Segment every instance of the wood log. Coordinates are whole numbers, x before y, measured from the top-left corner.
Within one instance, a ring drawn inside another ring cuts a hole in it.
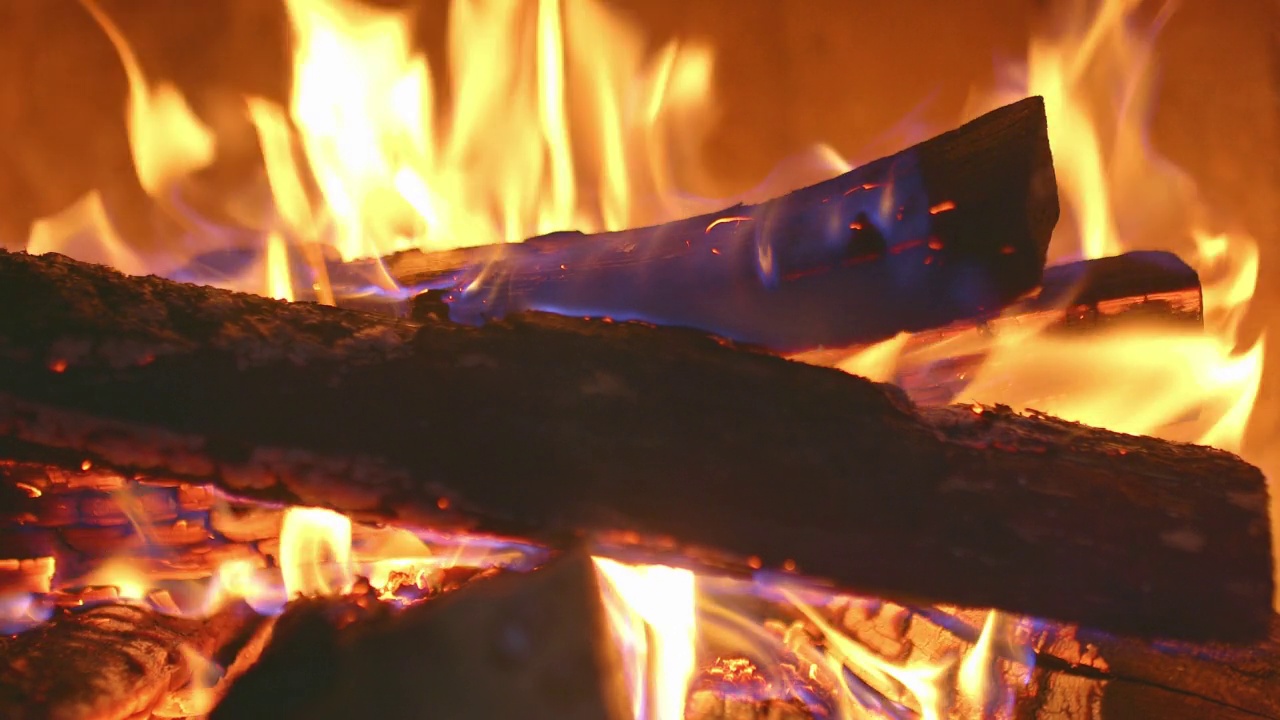
[[[1016,664],[1007,647],[998,651],[993,675],[1009,693],[994,704],[1010,709],[1006,716],[1023,720],[1114,720],[1156,717],[1169,720],[1280,718],[1280,617],[1272,616],[1264,639],[1244,645],[1148,641],[1113,636],[1091,630],[1040,622],[1023,640],[1028,645],[1019,651]],[[831,607],[841,630],[874,651],[899,663],[940,663],[968,652],[977,639],[986,613],[981,611],[912,608],[871,602],[855,602]]]
[[[85,461],[123,473],[219,485],[235,493],[445,527],[553,538],[560,532],[619,530],[677,540],[681,563],[710,558],[693,550],[709,548],[779,567],[789,558],[804,572],[864,594],[992,607],[1128,634],[1247,640],[1265,633],[1271,612],[1272,573],[1266,487],[1260,472],[1227,452],[1117,433],[999,408],[917,408],[893,387],[743,349],[692,331],[533,314],[473,328],[426,316],[416,323],[310,304],[292,304],[152,278],[134,278],[55,255],[0,254],[0,358],[0,456],[76,469]]]
[[[1125,720],[1129,718],[1220,719],[1280,718],[1280,617],[1273,616],[1269,633],[1260,641],[1243,645],[1138,640],[1060,624],[998,615],[987,661],[978,663],[986,671],[986,702],[983,707],[960,691],[959,677],[988,618],[988,611],[948,607],[911,607],[869,598],[837,597],[805,609],[733,590],[731,584],[704,585],[703,605],[718,608],[716,613],[699,617],[703,633],[715,632],[716,619],[725,611],[749,624],[773,628],[774,643],[743,643],[741,630],[715,649],[716,657],[742,658],[760,668],[767,694],[748,686],[730,694],[745,698],[727,702],[718,687],[694,687],[690,719],[766,718],[780,706],[796,708],[797,699],[779,699],[777,676],[787,663],[806,669],[812,657],[835,645],[830,634],[836,633],[890,664],[933,677],[942,718],[1001,717],[1022,720]],[[909,713],[885,713],[892,717],[917,717],[921,701],[909,688],[868,667],[850,663],[844,667],[851,684],[860,685],[862,704],[907,708]],[[812,717],[831,716],[833,683],[827,672],[809,677]],[[812,650],[798,657],[776,655],[784,644],[793,649],[806,646]]]
[[[407,252],[386,259],[387,271],[403,285],[444,289],[453,319],[468,322],[531,310],[698,328],[733,340],[788,351],[879,340],[905,330],[918,330],[991,313],[1038,285],[1059,205],[1041,97],[1031,97],[983,116],[957,129],[824,182],[755,206],[740,205],[710,214],[656,226],[590,235],[566,231],[517,243],[431,253]],[[330,277],[340,286],[345,282],[350,267],[331,267]]]
[[[72,614],[64,614],[41,626],[17,636],[0,645],[0,716],[10,720],[120,720],[137,716],[149,717],[149,710],[188,680],[191,670],[183,654],[183,648],[209,658],[223,644],[230,641],[257,617],[244,604],[235,604],[203,621],[162,615],[144,607],[129,605],[105,605]]]
[[[438,599],[415,605],[399,613],[357,610],[335,624],[333,601],[304,603],[281,618],[261,659],[236,682],[212,715],[212,720],[304,720],[340,719],[362,717],[431,718],[526,718],[530,720],[624,720],[633,716],[620,658],[609,631],[593,564],[585,552],[575,550],[532,572],[503,574],[477,581]]]
[[[892,379],[916,402],[925,405],[944,405],[954,402],[1004,334],[1032,327],[1051,334],[1093,334],[1134,326],[1198,330],[1203,327],[1202,291],[1197,273],[1174,254],[1157,251],[1143,251],[1046,267],[1040,287],[1003,309],[998,316],[966,320],[910,334],[901,345]],[[791,355],[793,360],[827,366],[857,368],[856,358],[869,349],[868,345],[850,348],[828,348]]]

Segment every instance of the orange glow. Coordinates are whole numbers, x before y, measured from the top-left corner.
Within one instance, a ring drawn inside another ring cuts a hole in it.
[[[708,234],[716,227],[722,224],[729,223],[738,223],[751,220],[752,218],[745,216],[730,216],[726,217],[718,218],[709,223],[705,231]]]
[[[55,373],[64,373],[68,366],[68,362],[64,359],[56,359],[50,365],[50,370]]]
[[[95,586],[115,588],[117,596],[124,599],[137,600],[145,598],[151,586],[151,581],[141,563],[122,558],[107,561],[84,577],[82,582],[86,586]]]
[[[936,215],[945,212],[955,209],[956,205],[953,201],[947,200],[932,206],[929,210],[930,214]]]
[[[24,482],[18,482],[14,485],[25,492],[30,498],[37,498],[41,496],[42,492],[39,488]]]
[[[856,192],[868,190],[880,187],[880,185],[876,183],[866,183],[856,186],[845,192],[845,195],[849,195]]]

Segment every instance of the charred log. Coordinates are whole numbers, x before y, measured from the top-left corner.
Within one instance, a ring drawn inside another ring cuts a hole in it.
[[[58,256],[0,256],[0,361],[0,455],[78,469],[84,461],[124,473],[220,485],[236,493],[414,522],[553,538],[560,531],[626,530],[781,566],[789,558],[806,574],[832,579],[862,594],[937,600],[1072,621],[1109,631],[1194,638],[1251,639],[1267,631],[1272,589],[1266,490],[1260,472],[1224,451],[1119,434],[1001,408],[916,408],[897,390],[838,372],[740,349],[696,332],[532,314],[474,328],[426,318],[419,323],[125,275]]]
[[[291,720],[366,717],[436,718],[459,717],[602,720],[621,720],[632,716],[619,658],[610,636],[592,562],[585,553],[573,552],[527,574],[511,573],[476,581],[450,594],[392,615],[384,610],[362,608],[346,600],[304,602],[281,618],[260,661],[234,684],[211,718]]]
[[[1031,293],[1003,309],[998,316],[963,321],[910,334],[899,354],[904,360],[893,379],[916,402],[930,406],[952,403],[1006,332],[1033,327],[1052,334],[1093,334],[1113,331],[1122,327],[1154,327],[1197,330],[1203,326],[1201,285],[1197,273],[1176,256],[1168,252],[1146,251],[1046,267],[1041,285]],[[813,364],[837,366],[864,347],[816,350],[794,355],[793,359]]]
[[[140,606],[107,605],[72,614],[64,614],[43,625],[0,644],[0,716],[10,720],[41,720],[52,717],[62,720],[100,720],[132,717],[146,712],[187,681],[192,673],[183,649],[210,658],[219,647],[235,638],[258,617],[248,607],[238,603],[204,621],[165,616]]]
[[[558,233],[510,245],[494,245],[435,253],[407,252],[387,259],[388,270],[401,284],[442,289],[454,320],[470,321],[533,310],[698,328],[737,341],[788,351],[874,341],[904,330],[918,330],[991,313],[1037,286],[1059,208],[1042,99],[1033,97],[989,113],[959,128],[824,182],[758,205],[731,207],[719,212],[657,226],[593,235]],[[345,268],[332,269],[339,283]]]

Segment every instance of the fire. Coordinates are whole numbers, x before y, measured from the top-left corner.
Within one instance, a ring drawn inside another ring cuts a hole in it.
[[[653,210],[634,206],[637,190],[668,192],[664,134],[673,117],[686,115],[707,94],[710,76],[709,56],[703,49],[672,44],[646,58],[639,37],[595,4],[543,0],[530,4],[454,2],[450,8],[448,79],[454,102],[443,106],[436,97],[436,73],[413,44],[407,15],[344,0],[288,0],[286,4],[295,34],[294,82],[285,134],[260,101],[255,114],[268,162],[267,169],[291,232],[303,240],[333,244],[344,259],[382,255],[408,247],[442,248],[510,241],[560,229],[618,229],[652,216]],[[281,143],[296,142],[306,157],[309,179]],[[313,181],[320,197],[303,202],[297,189]]]
[[[283,0],[292,31],[293,83],[285,106],[264,97],[243,97],[244,113],[257,134],[269,198],[229,196],[217,212],[259,235],[258,263],[230,277],[222,272],[196,276],[202,281],[279,298],[292,298],[299,288],[321,301],[333,302],[322,247],[344,260],[381,257],[406,248],[439,249],[519,240],[557,230],[605,231],[681,216],[706,207],[676,191],[682,156],[697,147],[709,116],[711,53],[702,45],[672,41],[652,51],[640,33],[597,2],[484,3],[454,0],[449,10],[447,67],[435,69],[415,43],[411,12],[349,0]],[[118,233],[97,192],[34,228],[27,247],[32,252],[58,251],[139,274],[158,271],[186,279],[201,253],[245,243],[244,235],[195,216],[183,197],[196,172],[217,161],[217,139],[173,84],[152,82],[118,27],[96,3],[84,3],[117,52],[130,87],[127,118],[135,171],[144,189],[184,230],[159,256],[140,258]],[[286,272],[292,247],[309,268],[310,279]],[[382,274],[372,282],[390,291],[395,282]]]
[[[84,0],[83,5],[98,23],[119,55],[129,84],[129,94],[126,118],[135,168],[142,186],[152,197],[159,197],[176,181],[209,165],[215,157],[215,139],[212,132],[198,120],[183,96],[171,83],[152,84],[148,81],[137,58],[116,25],[94,0]]]
[[[602,583],[612,632],[623,653],[635,720],[665,720],[683,718],[689,683],[696,666],[695,580],[692,571],[656,565],[629,566],[616,561],[597,557],[594,562]]]
[[[936,363],[968,356],[983,358],[955,400],[962,402],[1002,403],[1124,432],[1206,444],[1250,455],[1242,441],[1262,377],[1264,338],[1244,335],[1240,323],[1254,292],[1259,264],[1256,242],[1247,235],[1206,230],[1208,213],[1188,178],[1155,154],[1146,140],[1144,123],[1155,100],[1150,87],[1155,35],[1166,18],[1162,13],[1146,28],[1135,21],[1136,0],[1091,3],[1077,0],[1063,3],[1058,35],[1033,40],[1026,64],[1007,68],[1006,87],[974,104],[981,111],[1033,93],[1045,97],[1050,139],[1066,217],[1055,234],[1049,253],[1059,260],[1115,255],[1126,250],[1157,248],[1175,251],[1200,274],[1203,290],[1204,332],[1153,327],[1071,336],[1048,334],[1033,321],[991,336],[954,339],[920,348],[903,335],[838,361],[841,368],[883,380],[926,371]],[[1122,101],[1106,106],[1096,99],[1103,92]],[[1183,227],[1170,229],[1168,218],[1183,219]]]
[[[338,513],[320,508],[291,508],[285,514],[280,536],[280,564],[287,597],[338,595],[349,591],[353,581],[351,563],[351,549],[352,527],[350,519]]]
[[[217,279],[220,284],[285,300],[309,297],[332,303],[325,258],[378,258],[406,248],[438,249],[515,241],[555,230],[613,230],[690,214],[704,206],[677,191],[681,152],[699,143],[711,89],[711,53],[702,46],[672,42],[649,52],[642,37],[597,1],[450,2],[447,68],[434,67],[413,41],[412,16],[404,10],[346,0],[283,0],[292,30],[292,87],[284,105],[264,97],[243,97],[244,112],[257,136],[269,198],[228,198],[222,210],[252,231],[258,261],[241,277]],[[1025,64],[1010,68],[1005,88],[975,104],[975,111],[1035,93],[1045,98],[1056,169],[1068,218],[1053,241],[1054,259],[1101,257],[1144,246],[1177,250],[1202,276],[1205,332],[1147,329],[1079,338],[1044,335],[1034,324],[967,346],[913,347],[904,334],[839,362],[848,371],[883,381],[965,353],[984,356],[960,397],[963,402],[1005,403],[1127,432],[1200,442],[1250,454],[1242,442],[1263,371],[1262,337],[1247,337],[1240,323],[1255,290],[1260,259],[1252,238],[1216,229],[1187,179],[1154,155],[1145,140],[1154,36],[1165,16],[1142,28],[1133,23],[1138,0],[1066,1],[1059,34],[1033,41]],[[142,257],[119,235],[98,191],[35,225],[27,244],[31,252],[58,251],[139,274],[182,267],[205,249],[228,247],[225,231],[184,216],[179,198],[195,173],[217,160],[217,140],[173,85],[152,82],[113,20],[90,0],[84,2],[120,57],[130,87],[126,115],[138,182],[156,202],[184,219],[185,242],[166,247],[163,258]],[[440,548],[405,530],[360,528],[345,516],[320,508],[290,508],[282,514],[276,568],[258,560],[228,560],[214,571],[209,608],[240,597],[265,612],[278,612],[289,598],[346,594],[363,578],[387,601],[405,588],[427,589],[445,567],[497,565],[512,558],[481,544]],[[808,624],[786,629],[771,649],[803,665],[804,679],[825,685],[839,700],[838,718],[876,714],[879,694],[925,718],[949,717],[957,693],[978,718],[1000,702],[999,656],[1012,654],[1025,669],[1034,657],[1012,650],[1012,621],[993,612],[966,653],[931,661],[890,662],[831,622],[808,598],[786,586],[774,589]],[[595,559],[616,642],[623,648],[636,720],[682,718],[705,629],[701,584],[689,570]],[[152,583],[139,566],[122,561],[100,568],[85,584],[115,587],[118,598],[144,599]],[[750,220],[726,215],[707,224],[707,235]],[[1178,238],[1156,218],[1185,219]],[[1101,111],[1100,92],[1122,99]],[[950,213],[956,205],[942,201],[930,213]],[[49,369],[64,373],[68,361],[55,358]],[[740,650],[767,645],[756,636]]]

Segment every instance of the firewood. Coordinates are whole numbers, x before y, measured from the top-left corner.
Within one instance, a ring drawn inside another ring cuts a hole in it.
[[[141,278],[51,255],[0,254],[0,398],[0,456],[75,469],[85,461],[126,474],[219,485],[230,492],[440,527],[520,534],[550,540],[565,532],[626,531],[678,540],[686,563],[703,547],[777,567],[792,559],[800,571],[864,594],[998,608],[1127,634],[1247,640],[1264,634],[1271,614],[1272,573],[1266,489],[1261,473],[1228,452],[1128,435],[1001,408],[955,407],[919,409],[894,387],[740,348],[694,331],[531,314],[472,328],[425,316],[418,322]]]
[[[162,615],[142,606],[107,605],[57,617],[0,645],[0,716],[10,720],[115,720],[143,714],[188,680],[191,670],[184,656],[183,649],[208,657],[252,623],[257,616],[244,604],[234,604],[204,621]]]
[[[1090,630],[1041,622],[1024,638],[1025,646],[1012,653],[1005,647],[996,652],[995,683],[1012,694],[997,698],[993,706],[1011,708],[1008,716],[1022,720],[1113,720],[1131,718],[1160,718],[1170,720],[1280,718],[1280,617],[1271,617],[1269,633],[1259,641],[1244,645],[1150,641],[1116,637]],[[887,643],[904,651],[890,660],[904,664],[939,664],[970,651],[984,621],[985,612],[969,610],[916,609],[888,604],[854,602],[834,607],[833,625],[879,654]]]
[[[1052,334],[1111,332],[1123,326],[1186,328],[1198,329],[1203,326],[1201,285],[1197,273],[1174,254],[1157,251],[1143,251],[1046,267],[1040,287],[1002,310],[997,316],[958,321],[942,327],[911,333],[899,351],[904,361],[892,379],[917,403],[932,405],[953,403],[1003,334],[1033,327]],[[837,366],[868,347],[828,348],[792,355],[793,359],[813,364]]]
[[[372,717],[423,718],[526,718],[530,720],[623,720],[632,714],[618,652],[611,639],[592,560],[582,551],[573,551],[532,572],[502,574],[474,582],[454,592],[396,613],[374,610],[353,611],[335,623],[334,601],[311,601],[282,616],[260,661],[235,682],[211,719],[276,720]]]
[[[431,253],[408,252],[387,258],[387,270],[402,284],[443,289],[454,320],[468,321],[530,310],[629,319],[701,329],[733,340],[789,351],[878,340],[904,330],[918,330],[990,313],[1037,286],[1059,208],[1042,98],[1032,97],[989,113],[957,129],[824,182],[755,206],[741,205],[710,214],[656,226],[591,235],[566,231],[521,242]],[[338,281],[350,268],[335,267],[330,275]]]

